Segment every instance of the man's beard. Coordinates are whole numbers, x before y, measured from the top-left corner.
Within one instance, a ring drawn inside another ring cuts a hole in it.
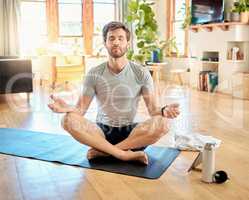
[[[126,54],[127,50],[127,47],[123,48],[119,47],[112,47],[114,48],[109,49],[108,50],[109,55],[113,58],[118,58],[122,57]],[[117,53],[117,51],[113,52],[113,49],[116,48],[120,49],[119,50]]]

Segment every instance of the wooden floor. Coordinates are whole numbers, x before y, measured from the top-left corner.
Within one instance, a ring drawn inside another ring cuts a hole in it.
[[[238,100],[225,95],[200,92],[193,90],[178,88],[166,88],[165,86],[161,96],[158,100],[162,104],[176,101],[180,103],[181,107],[181,116],[177,120],[172,122],[174,131],[196,131],[222,139],[222,144],[216,152],[216,170],[224,170],[228,172],[230,180],[224,184],[206,184],[201,181],[201,173],[197,171],[192,171],[188,174],[187,170],[193,161],[197,154],[193,152],[182,152],[165,173],[158,180],[150,180],[100,171],[81,168],[4,155],[0,155],[0,200],[72,200],[76,199],[103,200],[121,199],[128,200],[160,200],[164,199],[173,200],[183,199],[190,200],[196,199],[209,200],[249,200],[249,101]],[[46,105],[48,102],[48,92],[43,89],[36,88],[36,90],[31,97],[30,105],[26,103],[25,95],[9,95],[0,97],[0,127],[14,127],[32,130],[36,130],[60,134],[68,134],[60,128],[60,120],[61,116],[50,112]],[[74,102],[77,97],[77,89],[59,93],[70,102]],[[143,120],[147,118],[143,103],[140,104],[137,120]],[[93,103],[87,115],[89,119],[94,120],[96,113],[96,105]],[[164,144],[166,139],[164,137],[158,144]]]

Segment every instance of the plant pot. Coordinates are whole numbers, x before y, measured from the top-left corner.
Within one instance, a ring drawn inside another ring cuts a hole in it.
[[[231,13],[229,12],[225,12],[224,19],[225,22],[230,22],[231,20]]]
[[[157,49],[153,51],[152,52],[151,57],[151,61],[155,63],[157,63],[162,62],[163,58],[163,51],[161,49]]]
[[[154,63],[158,63],[159,61],[159,50],[157,49],[158,50],[153,50],[151,56],[151,61]]]
[[[231,21],[234,22],[240,22],[240,14],[239,13],[231,12],[231,16],[229,17],[231,17]]]
[[[249,23],[249,11],[245,11],[247,12],[243,12],[240,14],[241,22],[245,23]]]

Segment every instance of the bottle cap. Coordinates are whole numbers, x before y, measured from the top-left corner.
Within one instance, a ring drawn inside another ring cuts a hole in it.
[[[229,178],[226,172],[224,171],[216,171],[213,176],[213,181],[216,183],[220,184],[226,182]]]
[[[215,145],[214,143],[206,143],[204,147],[204,149],[209,150],[213,149]]]

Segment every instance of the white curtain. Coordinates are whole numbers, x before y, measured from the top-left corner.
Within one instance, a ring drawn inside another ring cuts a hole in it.
[[[0,55],[9,56],[15,55],[19,55],[19,37],[20,7],[20,0],[0,0]]]

